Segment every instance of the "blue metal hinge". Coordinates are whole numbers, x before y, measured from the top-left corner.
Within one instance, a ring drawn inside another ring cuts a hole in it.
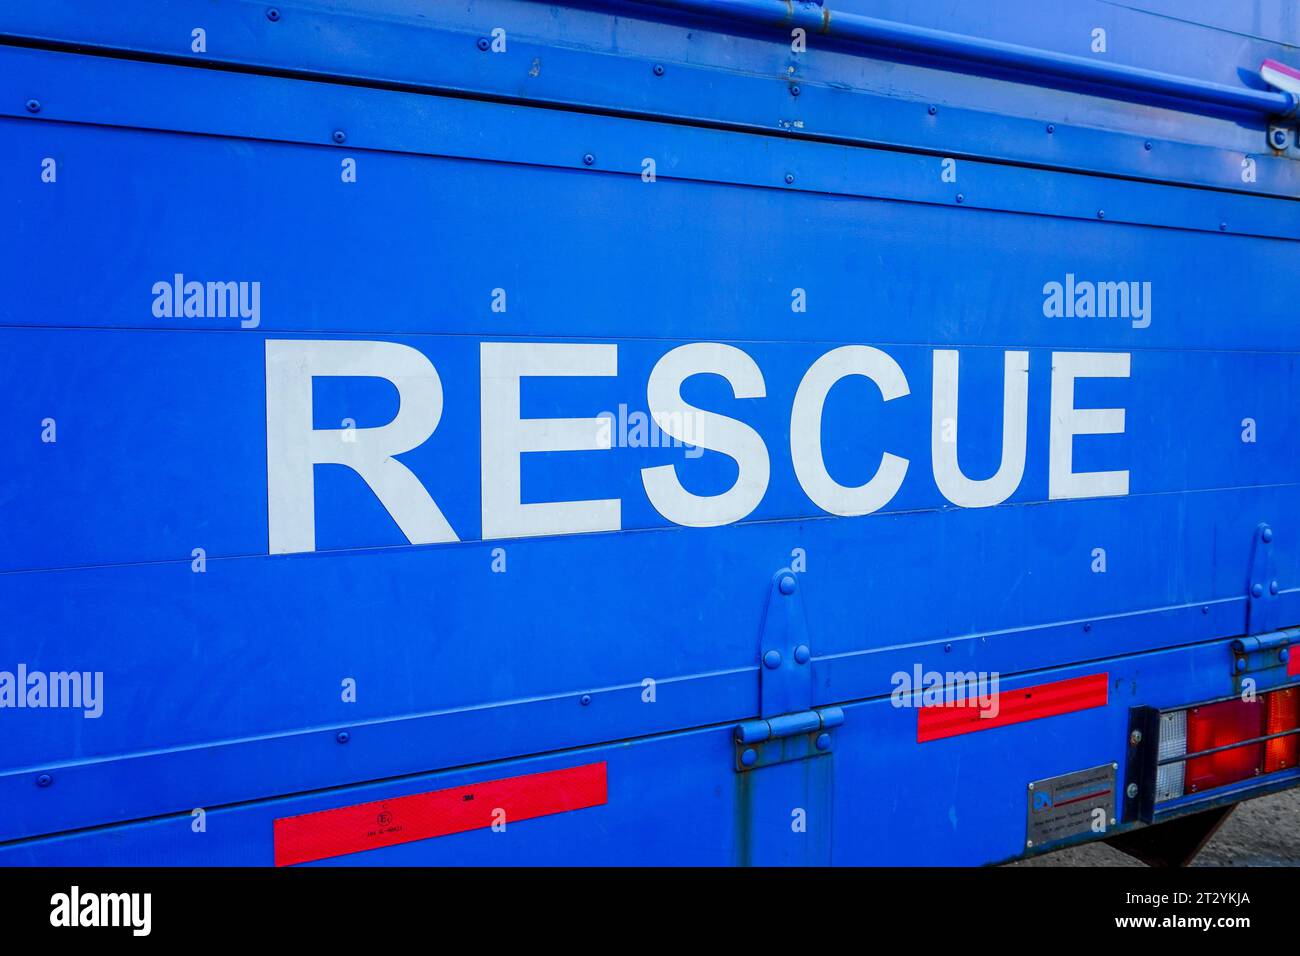
[[[832,730],[844,722],[844,713],[840,707],[833,706],[741,723],[735,729],[735,769],[740,773],[765,766],[829,754],[833,744]]]
[[[1278,619],[1280,586],[1276,574],[1273,555],[1273,530],[1268,523],[1260,523],[1255,530],[1248,585],[1246,624],[1245,631],[1247,635],[1262,634],[1278,630],[1282,623]]]
[[[812,657],[805,615],[797,577],[790,568],[781,568],[770,580],[760,639],[760,719],[741,723],[735,729],[735,758],[737,771],[744,771],[771,764],[828,754],[832,744],[831,730],[844,722],[841,707],[812,708]]]
[[[1238,638],[1232,642],[1233,672],[1238,694],[1246,692],[1248,681],[1255,683],[1258,676],[1265,675],[1283,677],[1287,672],[1292,643],[1300,643],[1300,628],[1291,628],[1273,632]],[[1269,675],[1273,670],[1281,673]]]

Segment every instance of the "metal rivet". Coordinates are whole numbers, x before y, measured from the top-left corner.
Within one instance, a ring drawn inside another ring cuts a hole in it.
[[[1144,149],[1148,151],[1152,150],[1153,146],[1152,141],[1146,141],[1144,144]]]
[[[778,585],[780,593],[787,595],[793,594],[796,589],[796,581],[793,575],[789,574],[785,574],[780,579]]]
[[[1273,532],[1270,526],[1265,526],[1261,531],[1261,539],[1266,543],[1272,542],[1273,537]]]
[[[1208,615],[1210,610],[1208,606],[1202,606],[1201,611],[1203,615]]]
[[[958,193],[955,198],[958,204],[964,203],[964,194]]]
[[[336,735],[336,741],[341,744],[345,744],[349,742],[350,738],[350,734],[346,731],[339,731]]]
[[[580,697],[580,704],[583,706],[589,706],[592,699],[590,695],[585,694]]]
[[[267,9],[266,14],[267,19],[273,22],[280,20],[280,13],[278,9],[273,7]]]
[[[1035,788],[1035,783],[1031,782],[1028,785],[1028,789],[1032,792]]]
[[[1226,221],[1221,221],[1219,225],[1219,231],[1227,231],[1227,225]]]
[[[487,38],[481,37],[477,41],[477,46],[480,51],[487,51],[490,46],[490,42]]]
[[[1098,210],[1096,215],[1098,219],[1105,219],[1105,210]]]
[[[800,96],[800,89],[798,85],[792,85],[790,88],[790,94],[795,97]]]
[[[770,669],[775,669],[781,666],[782,658],[781,654],[775,650],[770,650],[764,656],[763,661],[765,666]]]
[[[655,76],[663,76],[665,72],[665,68],[661,64],[656,64],[653,68],[653,72]]]
[[[332,134],[332,138],[335,143],[341,144],[345,142],[347,137],[345,132],[342,130],[335,130]]]
[[[52,775],[43,772],[42,774],[38,775],[35,781],[37,786],[42,787],[49,787],[52,783]]]
[[[1139,792],[1139,786],[1135,783],[1131,783],[1127,785],[1125,792],[1130,799],[1138,797]]]
[[[797,664],[807,664],[810,659],[810,648],[805,644],[799,644],[794,651],[794,658]]]
[[[1055,132],[1055,128],[1054,124],[1048,124],[1046,127],[1046,131],[1048,134],[1052,134]]]
[[[1261,584],[1256,583],[1252,587],[1251,592],[1253,597],[1258,598],[1262,597],[1263,592],[1263,588]]]
[[[742,752],[740,760],[743,766],[751,766],[758,760],[758,755],[755,749],[751,748],[747,748]]]
[[[1027,840],[1026,843],[1026,847],[1031,848],[1035,845],[1033,840]]]
[[[820,733],[816,739],[816,746],[818,750],[824,751],[830,748],[831,742],[831,738],[829,733]]]
[[[1284,648],[1279,651],[1278,655],[1279,661],[1284,663],[1288,662],[1290,656],[1288,648]]]
[[[588,153],[584,155],[583,160],[584,164],[590,166],[594,164],[595,158],[593,154]]]
[[[785,184],[793,184],[795,178],[793,174],[787,173],[784,178]]]
[[[1135,746],[1141,742],[1143,738],[1140,730],[1135,729],[1131,732],[1129,740],[1130,740],[1130,744]]]
[[[1092,627],[1091,623],[1084,623],[1083,628],[1084,632],[1090,632]]]
[[[40,112],[41,106],[40,102],[35,99],[30,99],[25,103],[27,111],[34,114]]]
[[[1235,664],[1235,669],[1237,673],[1241,673],[1245,672],[1248,666],[1247,662],[1245,658],[1237,658]]]
[[[932,105],[928,107],[928,113],[932,116],[937,114],[937,106]]]
[[[1269,585],[1270,594],[1274,595],[1278,594],[1280,590],[1278,581],[1272,580]]]
[[[945,644],[944,649],[944,653],[951,653],[952,649],[952,645],[950,644]]]

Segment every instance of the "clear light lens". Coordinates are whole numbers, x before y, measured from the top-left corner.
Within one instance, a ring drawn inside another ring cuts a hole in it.
[[[1185,755],[1187,746],[1187,711],[1175,711],[1161,714],[1157,757],[1158,761],[1172,757]],[[1183,796],[1186,765],[1182,762],[1157,767],[1155,802],[1161,802]]]

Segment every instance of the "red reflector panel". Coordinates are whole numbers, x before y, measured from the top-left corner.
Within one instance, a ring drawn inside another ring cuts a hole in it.
[[[1272,692],[1266,695],[1265,733],[1269,735],[1300,727],[1300,690],[1291,688]],[[1270,740],[1265,743],[1265,774],[1296,767],[1300,739],[1295,735]]]
[[[1250,701],[1229,700],[1192,709],[1187,714],[1187,753],[1225,746],[1262,735],[1264,731],[1265,709],[1263,698]],[[1192,759],[1187,762],[1186,788],[1188,793],[1202,791],[1252,777],[1262,773],[1264,748],[1261,743],[1255,743]]]
[[[528,819],[606,804],[607,797],[605,762],[560,770],[502,779],[274,820],[275,866],[285,866],[487,827],[498,821],[509,824]]]
[[[1287,669],[1288,676],[1295,676],[1300,675],[1300,645],[1295,645],[1289,648],[1288,666]]]
[[[977,699],[965,699],[942,704],[925,706],[918,710],[917,737],[919,743],[1107,705],[1108,698],[1108,674],[1101,673],[1022,688],[1012,691],[1001,691],[986,710]]]

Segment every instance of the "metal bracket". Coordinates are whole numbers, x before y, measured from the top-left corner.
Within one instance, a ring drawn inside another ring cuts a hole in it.
[[[783,567],[773,575],[770,581],[759,641],[760,719],[740,723],[735,729],[735,768],[742,772],[773,764],[828,754],[832,745],[832,729],[843,723],[844,715],[840,707],[813,708],[811,651],[805,614],[796,573]]]
[[[1235,685],[1238,694],[1244,693],[1246,680],[1255,680],[1250,676],[1280,669],[1285,676],[1290,656],[1290,644],[1300,642],[1300,627],[1235,639],[1230,647],[1233,655],[1233,673]]]
[[[1278,619],[1278,596],[1280,588],[1275,572],[1272,546],[1274,531],[1268,523],[1260,523],[1255,530],[1248,584],[1247,609],[1245,633],[1250,636],[1278,630],[1281,623]]]
[[[810,709],[812,705],[812,678],[811,655],[805,615],[796,575],[788,568],[782,568],[771,578],[760,638],[760,716],[766,718]]]

